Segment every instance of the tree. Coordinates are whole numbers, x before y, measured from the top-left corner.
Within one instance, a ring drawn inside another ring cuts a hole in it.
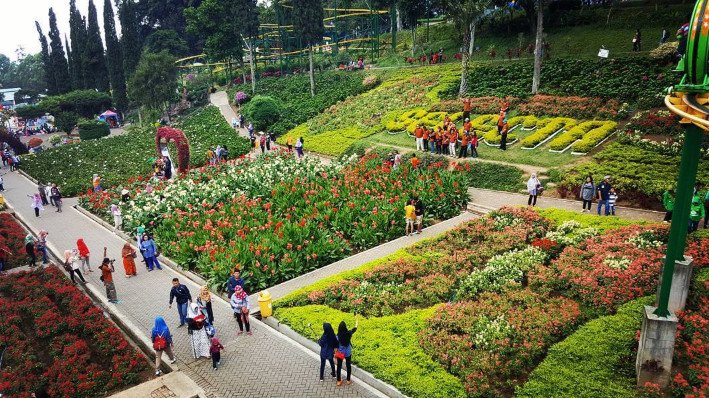
[[[138,21],[133,0],[121,0],[119,7],[119,17],[121,25],[121,46],[123,57],[123,61],[124,73],[126,77],[130,77],[134,71],[140,59],[142,46],[142,42],[140,38]]]
[[[0,85],[3,85],[5,80],[9,75],[11,71],[12,66],[12,62],[10,60],[6,55],[2,54],[0,54]]]
[[[86,47],[84,53],[84,60],[86,64],[86,72],[89,77],[87,81],[92,84],[87,85],[87,88],[94,88],[102,92],[108,92],[110,83],[106,64],[103,45],[98,24],[96,9],[94,5],[93,0],[89,0],[88,17],[87,38]]]
[[[57,27],[56,17],[52,8],[49,8],[49,23],[50,29],[48,33],[50,51],[49,58],[50,69],[45,71],[54,81],[54,87],[59,94],[67,92],[71,90],[71,83],[68,71],[68,66],[64,51],[60,33]]]
[[[135,71],[130,79],[128,83],[128,92],[129,98],[140,106],[153,110],[161,110],[165,108],[165,103],[169,101],[175,97],[177,88],[177,69],[175,65],[175,58],[167,52],[163,52],[159,54],[144,52]]]
[[[256,0],[241,0],[245,3],[243,7],[238,7],[238,18],[241,28],[241,37],[249,52],[250,67],[251,75],[252,93],[255,93],[256,87],[255,62],[256,54],[255,47],[256,45],[255,40],[258,36],[259,24],[257,2]],[[312,65],[311,67],[311,91],[314,91],[314,80],[312,80]],[[322,13],[322,5],[320,9]]]
[[[484,14],[486,9],[491,6],[492,0],[446,0],[446,11],[454,19],[457,29],[462,30],[463,34],[462,68],[461,75],[461,82],[459,90],[459,96],[464,96],[467,91],[469,59],[472,54],[474,35],[477,23]]]
[[[315,85],[313,67],[313,46],[321,42],[324,34],[324,26],[323,24],[324,12],[322,4],[320,0],[292,0],[293,9],[292,13],[293,21],[293,29],[298,35],[302,45],[308,48],[309,52],[309,68],[311,91],[311,95],[315,97]]]
[[[47,90],[47,83],[45,79],[43,53],[37,53],[37,54],[21,56],[16,62],[11,62],[8,71],[4,76],[0,76],[0,84],[6,87],[21,87],[27,96],[34,98],[40,93],[44,94]]]
[[[145,41],[143,50],[154,53],[165,51],[177,57],[183,56],[189,53],[189,49],[186,41],[180,37],[176,31],[172,29],[159,29],[148,36]]]
[[[47,39],[42,30],[39,22],[35,21],[36,28],[38,32],[41,46],[41,58],[44,71],[45,81],[48,93],[52,95],[58,94],[56,84],[54,79],[50,72],[51,72],[51,62],[49,54]]]
[[[111,92],[114,104],[119,110],[126,110],[128,106],[125,77],[123,69],[123,58],[120,43],[116,33],[115,20],[112,5],[110,0],[104,0],[103,15],[104,36],[106,41],[106,57],[111,87]]]
[[[532,86],[532,94],[537,94],[539,89],[540,81],[541,68],[543,45],[543,12],[544,4],[543,0],[535,0],[537,17],[536,28],[536,36],[534,54],[534,62]]]
[[[86,42],[86,28],[84,24],[83,19],[75,4],[75,0],[70,0],[70,14],[69,16],[70,30],[71,50],[67,45],[67,53],[71,54],[69,58],[69,67],[73,90],[85,88],[84,77],[85,72],[83,58]]]
[[[418,19],[422,17],[426,11],[424,2],[417,0],[398,0],[398,10],[397,14],[402,16],[403,20],[408,24],[412,32],[412,57],[415,56],[416,42],[416,31]]]

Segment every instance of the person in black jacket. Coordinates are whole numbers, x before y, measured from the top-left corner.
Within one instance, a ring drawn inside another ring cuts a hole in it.
[[[192,298],[189,290],[186,285],[181,285],[178,278],[173,278],[172,283],[173,286],[170,292],[169,308],[171,308],[174,299],[177,303],[177,308],[180,320],[179,327],[185,326],[187,314],[188,308],[188,303],[192,303]]]
[[[331,324],[329,323],[323,323],[323,333],[318,342],[319,346],[321,347],[320,352],[320,381],[324,381],[324,371],[327,361],[329,361],[331,369],[331,376],[336,377],[334,361],[333,362],[334,351],[338,346],[338,340]]]
[[[346,384],[348,385],[352,384],[351,379],[351,358],[352,352],[351,337],[357,331],[358,321],[356,321],[355,328],[348,330],[345,322],[341,321],[338,327],[338,354],[335,355],[337,359],[337,387],[342,385],[341,373],[343,360],[346,362],[347,376]]]

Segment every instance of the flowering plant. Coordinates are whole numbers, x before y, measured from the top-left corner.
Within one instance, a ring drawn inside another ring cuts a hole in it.
[[[244,92],[243,91],[239,91],[234,94],[234,103],[239,105],[243,105],[245,103],[249,100],[249,96]]]

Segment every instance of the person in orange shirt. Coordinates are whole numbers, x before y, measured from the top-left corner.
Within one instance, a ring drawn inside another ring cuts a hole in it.
[[[465,131],[461,139],[461,145],[459,154],[458,158],[467,158],[469,139],[469,134]]]
[[[429,132],[428,128],[424,126],[423,129],[423,151],[425,152],[429,151],[429,142],[428,144],[429,136]]]
[[[413,155],[412,153],[412,157],[410,160],[411,164],[413,169],[417,169],[420,163],[420,159],[417,158],[415,152]]]
[[[501,105],[501,111],[505,113],[505,115],[508,111],[510,106],[510,104],[509,100],[505,97],[502,102]]]
[[[504,122],[500,133],[501,137],[500,149],[502,150],[506,150],[507,138],[507,136],[509,128],[508,124],[505,120]]]
[[[449,155],[453,157],[457,156],[456,155],[456,145],[459,138],[459,135],[457,130],[455,126],[454,125],[450,127],[449,138]]]
[[[423,129],[421,125],[419,124],[414,131],[416,143],[416,149],[419,150],[423,151]]]
[[[436,147],[436,154],[440,154],[442,153],[442,149],[443,137],[444,133],[442,127],[439,126],[437,131],[435,135]]]
[[[465,123],[464,121],[463,127],[464,133],[471,133],[472,131],[472,124],[469,120],[469,118],[465,118]]]
[[[443,132],[442,133],[441,154],[445,154],[445,151],[449,150],[450,144],[450,136],[447,131]]]
[[[501,133],[503,125],[506,123],[506,112],[501,110],[498,118],[497,125],[498,133]]]
[[[469,119],[472,108],[472,104],[470,98],[464,98],[462,102],[463,102],[463,117],[466,121],[467,120]]]

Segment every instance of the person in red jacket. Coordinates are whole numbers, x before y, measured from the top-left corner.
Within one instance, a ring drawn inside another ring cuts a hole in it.
[[[93,270],[91,269],[89,260],[90,252],[86,244],[82,238],[77,239],[77,247],[79,254],[81,262],[82,268],[85,272],[93,272]]]
[[[478,156],[477,148],[478,146],[478,138],[477,134],[474,130],[473,132],[469,142],[470,149],[470,153],[472,158],[477,158]]]

